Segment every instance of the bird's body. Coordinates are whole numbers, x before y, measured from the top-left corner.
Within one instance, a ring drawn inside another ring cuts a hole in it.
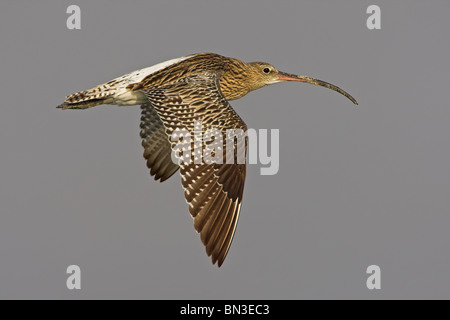
[[[67,109],[84,109],[103,104],[113,104],[121,106],[142,104],[141,134],[145,158],[151,174],[162,182],[167,179],[180,169],[184,189],[190,212],[194,219],[194,227],[200,234],[208,255],[212,255],[212,261],[221,266],[226,256],[233,238],[240,211],[246,172],[246,163],[229,163],[224,161],[215,163],[173,162],[171,155],[176,144],[170,139],[176,130],[183,129],[191,133],[195,131],[194,122],[200,120],[202,133],[212,129],[218,129],[224,136],[229,129],[241,129],[244,133],[248,127],[227,102],[238,99],[250,92],[267,85],[283,81],[299,81],[327,87],[344,95],[357,104],[353,98],[341,89],[320,80],[280,72],[268,63],[260,62],[245,63],[239,60],[211,53],[202,53],[185,56],[132,72],[91,89],[70,95],[58,108]],[[223,149],[224,159],[227,153],[246,150],[248,141],[244,138],[234,141],[233,150],[227,150],[224,142]],[[202,149],[207,148],[207,144],[203,142]]]
[[[168,84],[180,79],[206,71],[223,73],[227,72],[230,76],[221,78],[220,87],[222,92],[227,100],[232,100],[240,98],[247,93],[257,88],[242,77],[245,74],[241,72],[246,67],[245,63],[237,59],[228,58],[217,54],[209,53],[191,55],[169,60],[149,67],[134,71],[88,90],[82,91],[71,95],[67,97],[65,102],[60,107],[64,109],[68,108],[73,109],[83,109],[102,104],[110,104],[122,106],[132,105],[136,105],[148,102],[147,97],[140,90],[146,87],[154,87],[163,84]]]

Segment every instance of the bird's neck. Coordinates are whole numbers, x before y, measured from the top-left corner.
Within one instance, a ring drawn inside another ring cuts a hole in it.
[[[224,96],[228,100],[233,100],[238,99],[244,96],[256,88],[252,88],[250,79],[248,79],[247,64],[239,60],[235,59],[230,59],[227,70],[223,74],[220,80],[220,88]]]

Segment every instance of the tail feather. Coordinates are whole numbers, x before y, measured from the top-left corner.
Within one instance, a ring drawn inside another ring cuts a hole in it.
[[[66,101],[58,106],[56,107],[64,110],[67,109],[85,109],[104,104],[108,104],[108,99],[92,99],[90,100],[84,101],[71,103]]]
[[[60,105],[56,108],[67,109],[85,109],[104,104],[111,102],[111,98],[116,92],[115,88],[111,88],[108,84],[103,84],[91,89],[83,91],[78,92],[67,96],[65,101]]]

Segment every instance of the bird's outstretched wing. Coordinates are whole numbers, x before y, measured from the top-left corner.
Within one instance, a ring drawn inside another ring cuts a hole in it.
[[[229,104],[220,91],[219,81],[221,73],[208,71],[180,79],[175,82],[157,87],[146,88],[142,89],[157,113],[165,127],[167,136],[173,138],[172,134],[185,130],[193,137],[201,130],[203,135],[212,129],[221,134],[224,142],[211,155],[216,156],[215,160],[208,162],[204,159],[198,159],[198,153],[193,148],[190,164],[187,158],[182,158],[179,162],[182,184],[185,190],[185,197],[189,205],[189,210],[194,220],[194,226],[206,248],[207,255],[212,257],[212,262],[221,266],[227,254],[234,235],[240,212],[246,172],[245,153],[247,149],[246,125]],[[212,145],[202,138],[201,147],[202,155]],[[227,149],[226,138],[231,134],[235,135]],[[177,147],[176,141],[170,141],[173,149]],[[219,149],[222,149],[222,159],[217,161],[220,157]],[[193,143],[188,144],[193,147]]]
[[[142,145],[144,148],[144,157],[147,161],[147,165],[150,170],[150,174],[157,180],[164,181],[173,175],[179,168],[178,164],[174,163],[171,159],[171,145],[164,126],[156,111],[150,103],[141,106],[141,125],[140,123],[141,130],[140,134],[142,139]]]

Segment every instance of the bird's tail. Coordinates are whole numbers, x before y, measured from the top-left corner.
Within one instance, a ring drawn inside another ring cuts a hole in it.
[[[67,109],[85,109],[104,104],[106,104],[105,99],[95,99],[93,100],[85,101],[74,103],[64,102],[58,106],[56,107],[64,110]]]
[[[115,91],[110,88],[106,87],[106,85],[101,85],[94,88],[87,90],[78,92],[67,96],[65,101],[56,108],[63,109],[85,109],[104,104],[108,104],[112,101],[112,97]]]

